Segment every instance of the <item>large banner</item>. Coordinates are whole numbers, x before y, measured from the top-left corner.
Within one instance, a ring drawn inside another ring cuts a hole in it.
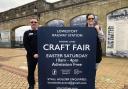
[[[78,28],[74,27],[57,27],[59,28],[51,27],[40,27],[38,31],[38,41],[39,59],[38,63],[39,77],[39,89],[95,89],[95,78],[96,70],[95,66],[96,62],[96,36],[97,36],[96,32],[94,28],[88,28],[82,27]]]
[[[125,57],[128,57],[128,36],[127,38],[128,34],[128,8],[120,8],[122,9],[118,9],[113,11],[107,15],[107,32],[106,36],[107,34],[106,45],[106,55],[109,56]]]

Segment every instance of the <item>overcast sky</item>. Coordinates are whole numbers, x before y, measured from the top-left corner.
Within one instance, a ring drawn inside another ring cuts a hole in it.
[[[37,1],[35,0],[0,0],[0,12],[2,12],[10,9],[13,8],[23,5],[30,2]],[[46,0],[49,2],[55,2],[60,0]]]

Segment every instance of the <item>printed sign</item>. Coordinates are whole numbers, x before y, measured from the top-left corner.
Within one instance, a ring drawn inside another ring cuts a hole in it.
[[[38,31],[38,41],[39,59],[38,63],[39,77],[39,89],[95,89],[95,76],[96,70],[95,66],[96,62],[96,40],[97,36],[96,31],[94,28],[90,28],[80,27],[79,28],[75,27],[40,27]]]

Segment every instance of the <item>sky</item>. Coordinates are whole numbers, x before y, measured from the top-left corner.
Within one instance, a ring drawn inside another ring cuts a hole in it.
[[[25,4],[35,1],[37,0],[0,0],[0,12],[2,12],[10,9],[13,8],[24,5]],[[57,1],[61,1],[59,0],[45,0],[48,2],[52,3]]]

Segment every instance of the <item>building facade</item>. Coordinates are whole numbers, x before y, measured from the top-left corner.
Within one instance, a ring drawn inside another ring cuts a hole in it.
[[[29,19],[35,17],[37,17],[39,20],[41,26],[51,26],[55,24],[57,24],[60,26],[59,22],[60,24],[61,22],[61,26],[77,26],[81,24],[82,26],[84,25],[84,21],[86,21],[86,14],[90,13],[94,13],[95,14],[98,21],[101,25],[106,35],[106,43],[105,41],[102,45],[104,54],[106,53],[110,54],[112,50],[115,54],[115,50],[119,49],[123,47],[119,47],[119,43],[122,44],[120,43],[124,42],[125,47],[127,50],[127,41],[119,41],[120,39],[122,40],[122,35],[119,36],[120,30],[121,32],[123,31],[118,29],[124,29],[128,28],[125,20],[120,20],[116,21],[115,18],[120,17],[115,15],[118,11],[123,15],[122,13],[125,13],[125,16],[123,17],[127,18],[127,12],[128,4],[127,0],[62,0],[58,2],[54,3],[48,3],[44,0],[37,0],[37,1],[29,3],[25,5],[15,8],[11,9],[7,11],[3,12],[0,13],[0,38],[0,47],[13,47],[15,39],[15,29],[19,27],[28,25],[29,23]],[[121,25],[122,22],[125,23],[125,27],[123,23],[122,25]],[[124,30],[125,34],[127,33],[126,30]]]

